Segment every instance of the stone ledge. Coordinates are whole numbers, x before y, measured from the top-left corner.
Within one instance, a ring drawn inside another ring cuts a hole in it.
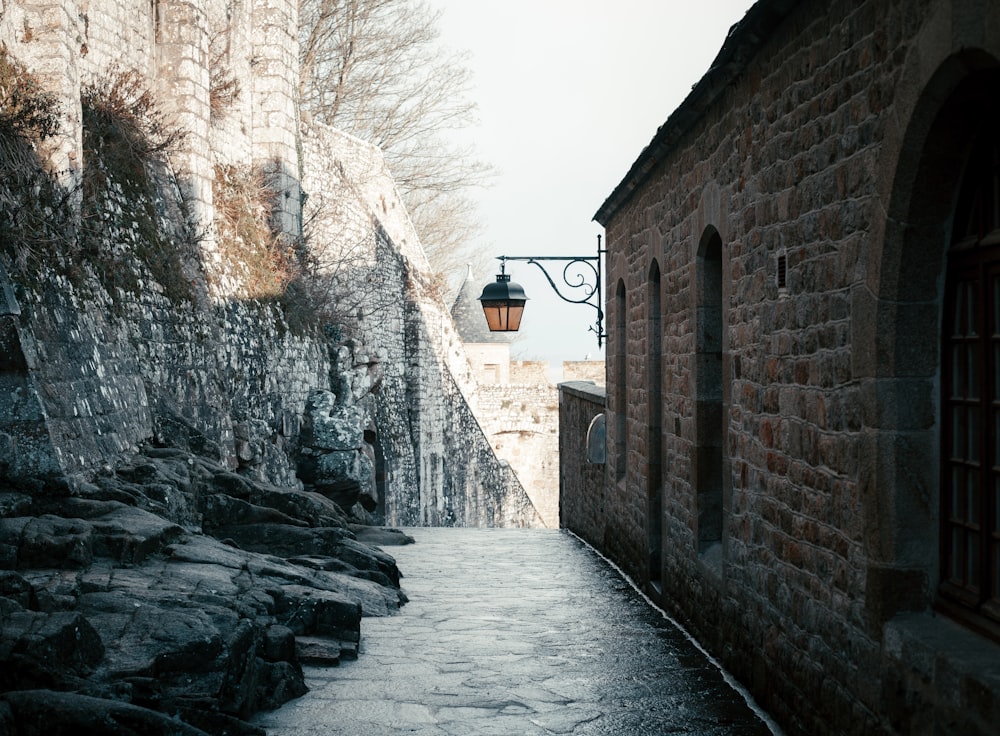
[[[557,384],[558,389],[576,397],[596,402],[603,405],[606,401],[607,390],[605,386],[599,386],[591,381],[571,381]]]
[[[988,723],[1000,723],[1000,702],[989,695],[1000,691],[1000,645],[976,633],[945,617],[926,612],[899,614],[886,623],[883,630],[884,651],[886,658],[918,675],[923,684],[936,694],[935,710],[952,710]]]

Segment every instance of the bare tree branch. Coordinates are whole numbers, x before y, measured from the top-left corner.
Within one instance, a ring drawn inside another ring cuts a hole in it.
[[[478,216],[468,194],[471,188],[488,185],[493,168],[477,159],[474,149],[456,143],[448,134],[474,126],[476,107],[468,95],[472,77],[464,54],[445,49],[440,42],[440,11],[433,10],[424,0],[300,0],[300,99],[313,118],[377,145],[382,150],[434,269],[448,276],[456,266],[462,272],[465,261],[477,259],[470,251],[472,238],[479,230]]]

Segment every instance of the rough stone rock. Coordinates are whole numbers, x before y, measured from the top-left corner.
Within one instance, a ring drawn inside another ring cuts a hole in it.
[[[353,536],[352,532],[339,527],[291,527],[281,524],[265,523],[228,525],[218,528],[215,533],[217,537],[233,540],[242,549],[286,558],[307,555],[335,556],[342,541]]]
[[[370,447],[366,446],[355,450],[344,450],[302,455],[299,464],[300,476],[319,493],[329,498],[340,507],[350,509],[358,502],[368,511],[373,510],[377,504],[378,497],[375,479],[374,454]]]
[[[265,633],[261,651],[261,655],[267,662],[295,662],[295,639],[294,632],[286,626],[276,624],[269,627]]]
[[[293,526],[310,526],[306,521],[295,518],[273,508],[258,505],[224,494],[212,494],[204,498],[203,526],[207,532],[212,533],[217,529],[231,525],[267,523],[276,524],[285,524]]]
[[[415,542],[414,538],[398,529],[370,526],[358,524],[349,524],[348,528],[353,532],[357,541],[376,546],[397,546],[411,544]]]
[[[9,492],[0,492],[0,517],[21,516],[26,515],[31,506],[32,500],[31,496],[23,493]]]
[[[299,585],[284,585],[268,590],[275,599],[278,620],[298,635],[319,635],[347,641],[358,641],[362,608],[357,602],[343,595],[329,591],[322,591]]]
[[[352,392],[345,387],[346,402],[330,391],[320,390],[313,391],[308,398],[303,424],[298,465],[298,476],[318,492],[330,498],[342,508],[350,509],[359,503],[368,513],[376,508],[378,500],[377,485],[375,481],[375,452],[367,438],[370,410],[358,403]]]
[[[357,655],[362,615],[390,615],[406,601],[393,557],[354,538],[364,527],[347,528],[348,518],[334,500],[301,487],[279,488],[229,471],[215,461],[170,448],[152,448],[118,471],[107,469],[87,479],[19,479],[19,490],[0,489],[0,669],[0,709],[0,736],[38,733],[47,713],[53,713],[51,733],[147,733],[256,735],[262,733],[244,722],[256,710],[275,707],[306,692],[298,652],[309,652],[310,662]],[[382,540],[400,537],[385,531]]]
[[[102,557],[108,557],[122,564],[134,564],[140,562],[150,555],[157,553],[184,533],[179,526],[147,511],[138,508],[120,507],[100,516],[91,521],[94,536],[94,555]]]
[[[281,661],[277,662],[261,662],[261,673],[258,680],[257,698],[256,707],[261,710],[272,710],[293,699],[303,695],[309,691],[302,678],[301,667],[298,662]]]
[[[12,571],[0,571],[0,599],[14,603],[21,609],[28,609],[37,604],[31,584],[21,575]]]
[[[221,460],[223,454],[218,444],[209,438],[185,419],[177,408],[169,405],[163,394],[159,394],[160,401],[153,415],[155,423],[154,432],[154,438],[158,445],[176,448],[181,448],[196,456],[207,457],[217,461]]]
[[[275,489],[264,487],[258,487],[253,494],[254,503],[270,507],[282,512],[311,526],[330,527],[345,527],[348,523],[347,517],[340,506],[326,496],[312,491],[292,489]]]
[[[0,702],[5,704],[10,717],[7,733],[11,736],[207,736],[206,732],[189,725],[168,715],[124,702],[53,690],[34,689],[9,692],[0,695]],[[4,733],[4,726],[0,724],[0,733]]]
[[[180,527],[152,513],[112,501],[92,501],[68,498],[63,513],[79,513],[89,518],[69,518],[48,514],[38,517],[20,517],[0,520],[0,546],[16,550],[13,560],[0,564],[10,568],[79,568],[88,566],[95,556],[111,558],[125,564],[136,563],[175,540],[183,531]],[[49,501],[45,505],[50,508],[53,502]]]
[[[69,612],[45,613],[34,611],[19,611],[0,617],[0,691],[23,688],[73,686],[96,666],[105,653],[99,634],[82,614]]]
[[[301,442],[304,446],[324,451],[351,450],[359,449],[364,441],[363,432],[367,422],[367,411],[356,405],[339,405],[336,396],[331,392],[323,390],[313,390],[307,399],[302,430]]]
[[[235,541],[242,549],[271,554],[284,558],[315,557],[330,557],[343,561],[359,571],[367,571],[383,573],[394,587],[399,587],[399,571],[394,559],[383,551],[356,541],[350,531],[340,528],[320,527],[306,528],[267,524],[249,524],[224,527],[218,533]]]
[[[339,642],[333,639],[304,636],[297,636],[296,641],[296,657],[303,664],[323,666],[335,666],[345,659],[358,659],[358,642]]]
[[[0,567],[7,569],[48,568],[83,568],[90,564],[93,558],[93,528],[88,522],[78,519],[65,519],[50,515],[38,517],[18,517],[0,520]]]
[[[167,552],[173,565],[183,564],[192,566],[194,570],[184,568],[183,579],[207,579],[196,570],[215,571],[226,568],[235,571],[234,589],[225,593],[246,616],[272,615],[274,603],[259,587],[241,588],[237,585],[249,577],[261,584],[267,580],[299,584],[344,594],[358,601],[365,616],[389,616],[408,600],[401,590],[360,577],[356,569],[343,561],[328,557],[306,557],[287,560],[237,549],[205,537],[191,536],[168,548]],[[199,585],[202,590],[219,590],[220,594],[227,590],[219,587],[221,583],[216,579]]]

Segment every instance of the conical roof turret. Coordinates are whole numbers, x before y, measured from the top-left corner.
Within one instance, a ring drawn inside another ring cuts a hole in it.
[[[482,292],[484,283],[475,278],[471,264],[468,264],[466,278],[451,309],[451,313],[460,337],[464,343],[496,343],[509,344],[517,333],[490,332],[479,298]]]

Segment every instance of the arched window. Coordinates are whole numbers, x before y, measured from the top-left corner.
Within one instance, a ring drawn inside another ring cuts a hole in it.
[[[659,264],[654,260],[650,267],[647,283],[646,307],[647,391],[647,467],[646,471],[647,489],[647,539],[649,563],[648,573],[651,584],[658,588],[660,584],[662,561],[663,494],[662,471],[663,441],[662,434],[662,331],[660,286],[661,282]]]
[[[626,352],[627,342],[626,327],[627,323],[626,304],[626,292],[624,282],[620,279],[616,287],[615,303],[615,325],[613,351],[614,404],[613,409],[615,420],[615,447],[616,451],[615,468],[616,481],[623,481],[627,473],[628,453],[627,438],[627,357]]]
[[[722,354],[723,346],[722,271],[722,244],[720,234],[713,228],[703,234],[696,261],[695,368],[696,414],[696,439],[694,453],[694,480],[697,503],[697,543],[700,554],[707,552],[722,540],[723,523],[725,428],[724,423]]]
[[[959,192],[948,259],[943,325],[942,436],[942,497],[941,594],[948,600],[1000,623],[1000,115],[996,106],[986,118],[972,148]]]

